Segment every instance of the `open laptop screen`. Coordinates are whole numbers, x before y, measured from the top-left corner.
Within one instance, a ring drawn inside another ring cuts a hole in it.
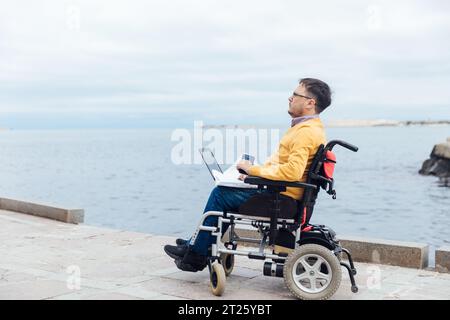
[[[224,173],[223,172],[216,159],[212,151],[208,148],[200,148],[199,151],[205,164],[214,180],[215,180],[212,170],[216,170],[220,172],[220,173]]]

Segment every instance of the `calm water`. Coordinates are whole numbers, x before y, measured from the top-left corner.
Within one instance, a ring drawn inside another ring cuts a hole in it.
[[[170,159],[171,149],[176,143],[169,141],[172,131],[167,129],[131,130],[0,131],[0,196],[85,209],[85,223],[95,225],[158,234],[185,236],[189,235],[197,223],[213,184],[208,172],[203,165],[187,165],[175,166]],[[334,228],[338,233],[390,239],[425,242],[435,246],[450,244],[450,188],[439,187],[436,178],[420,176],[417,172],[435,144],[444,141],[450,134],[449,126],[431,127],[400,127],[332,128],[327,130],[328,139],[344,139],[358,146],[361,150],[357,153],[335,148],[338,161],[335,174],[337,195],[336,201],[321,191],[312,222],[326,224]]]

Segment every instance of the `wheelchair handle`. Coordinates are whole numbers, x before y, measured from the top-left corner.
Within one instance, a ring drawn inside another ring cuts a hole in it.
[[[340,140],[333,140],[327,143],[329,144],[326,145],[326,149],[331,151],[336,144],[341,146],[354,152],[356,152],[358,151],[358,147],[344,141]]]

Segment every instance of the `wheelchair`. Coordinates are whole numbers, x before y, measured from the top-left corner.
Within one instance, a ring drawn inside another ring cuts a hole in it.
[[[214,295],[221,296],[225,289],[226,279],[232,272],[236,255],[264,261],[263,272],[264,276],[282,277],[287,287],[297,299],[328,299],[339,289],[342,276],[342,266],[348,271],[352,292],[356,293],[358,289],[354,277],[357,273],[350,252],[341,246],[334,231],[325,225],[315,225],[309,223],[319,191],[323,189],[336,200],[333,175],[336,158],[332,150],[336,144],[355,152],[359,151],[357,147],[340,140],[333,140],[325,145],[321,145],[314,157],[309,169],[306,182],[297,182],[277,181],[251,176],[246,177],[245,182],[268,192],[256,194],[240,206],[237,212],[225,212],[209,211],[204,214],[191,240],[192,245],[200,231],[210,232],[217,240],[212,244],[206,263],[209,269],[211,290]],[[236,225],[244,225],[257,229],[261,239],[239,237],[235,231]],[[304,188],[304,194],[300,202],[281,194],[287,187]],[[210,216],[218,216],[217,226],[204,226],[203,221]],[[229,224],[229,236],[225,244],[221,241],[224,224]],[[246,249],[237,249],[238,244],[247,243],[258,244],[259,250],[247,246]],[[341,261],[345,254],[348,262]]]

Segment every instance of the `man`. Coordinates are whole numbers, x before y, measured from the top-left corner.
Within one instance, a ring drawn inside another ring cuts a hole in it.
[[[319,146],[326,143],[324,128],[318,115],[331,104],[331,92],[329,86],[321,80],[310,78],[300,79],[298,86],[289,98],[289,106],[288,113],[292,117],[291,127],[282,138],[277,152],[270,157],[262,166],[253,165],[248,161],[240,161],[236,166],[252,176],[257,176],[273,180],[286,181],[306,181],[308,169]],[[177,246],[166,245],[163,250],[174,259],[181,270],[194,271],[203,269],[206,265],[206,259],[208,255],[208,250],[215,239],[210,232],[200,231],[195,242],[190,245],[189,240],[177,239]],[[262,190],[222,187],[214,187],[203,212],[214,211],[234,211],[256,193],[267,192]],[[287,188],[284,194],[300,201],[303,194],[303,189],[295,188]],[[209,217],[205,220],[204,225],[217,226],[218,217]],[[227,231],[225,225],[221,233]],[[245,175],[241,175],[240,179],[245,179]]]

